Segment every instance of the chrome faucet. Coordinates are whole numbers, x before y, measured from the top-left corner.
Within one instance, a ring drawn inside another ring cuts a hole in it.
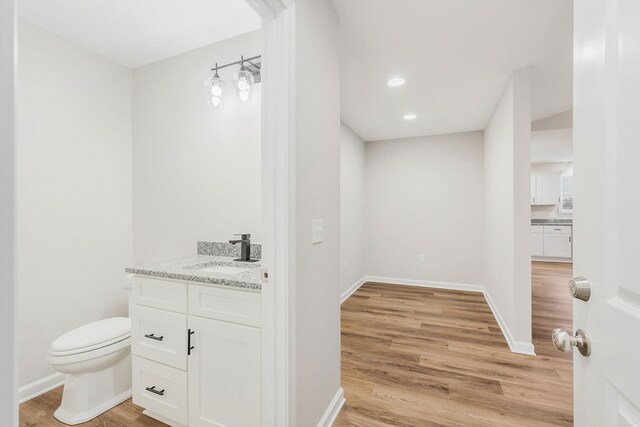
[[[237,236],[241,236],[241,239],[235,240],[230,240],[229,243],[234,244],[241,243],[241,254],[239,259],[235,259],[235,261],[244,261],[246,262],[251,261],[251,245],[250,234],[234,234]]]

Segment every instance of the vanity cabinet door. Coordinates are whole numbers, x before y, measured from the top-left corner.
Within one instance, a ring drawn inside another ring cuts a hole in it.
[[[261,425],[261,329],[222,321],[189,316],[188,323],[192,332],[191,341],[193,348],[190,355],[188,376],[189,390],[189,427],[231,426],[236,427],[255,427]]]

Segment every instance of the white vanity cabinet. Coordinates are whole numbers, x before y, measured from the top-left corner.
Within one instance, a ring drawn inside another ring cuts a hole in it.
[[[133,403],[145,408],[145,414],[173,426],[207,427],[211,426],[252,427],[261,425],[261,294],[240,289],[206,286],[188,282],[134,275],[132,279],[131,305],[133,369]]]

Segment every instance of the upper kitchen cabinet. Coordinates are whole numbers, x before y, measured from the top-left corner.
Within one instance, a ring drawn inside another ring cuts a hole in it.
[[[531,176],[531,205],[555,205],[560,203],[561,197],[561,172],[534,172]]]

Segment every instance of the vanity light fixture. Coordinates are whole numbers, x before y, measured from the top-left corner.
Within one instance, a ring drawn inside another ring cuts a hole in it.
[[[211,106],[217,107],[221,104],[223,91],[224,81],[219,77],[218,70],[218,65],[217,62],[214,69],[215,71],[215,75],[209,78],[205,81],[205,87],[207,88],[208,102]]]
[[[400,77],[396,77],[389,80],[388,79],[387,85],[391,87],[397,87],[401,86],[405,84],[405,79]]]
[[[205,81],[205,85],[209,104],[218,107],[222,102],[222,96],[225,83],[219,76],[218,70],[235,65],[240,65],[240,69],[233,78],[233,85],[235,93],[237,94],[241,101],[245,102],[249,100],[252,92],[253,86],[261,81],[261,76],[260,72],[261,68],[260,55],[245,59],[241,55],[242,60],[220,66],[216,63],[214,68],[210,69],[216,74]]]
[[[412,113],[408,113],[403,116],[403,119],[407,121],[415,120],[417,117],[417,115]]]

